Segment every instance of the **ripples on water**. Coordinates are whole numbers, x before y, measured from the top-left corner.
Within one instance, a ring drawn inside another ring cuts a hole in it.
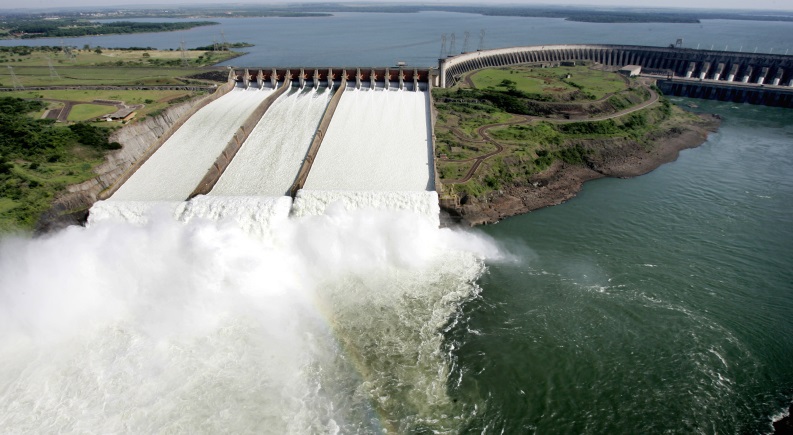
[[[486,411],[469,426],[470,431],[492,433],[521,431],[591,433],[690,432],[769,432],[771,418],[787,407],[793,395],[793,323],[789,314],[793,308],[793,183],[789,175],[793,167],[793,112],[780,109],[699,102],[703,110],[719,112],[725,118],[721,129],[699,148],[683,152],[680,159],[645,176],[629,180],[601,180],[588,184],[578,198],[559,206],[512,218],[484,230],[498,239],[525,245],[524,262],[518,266],[493,265],[481,280],[482,298],[465,306],[464,323],[448,337],[461,348],[457,362],[462,381],[454,393],[468,402],[485,401]]]

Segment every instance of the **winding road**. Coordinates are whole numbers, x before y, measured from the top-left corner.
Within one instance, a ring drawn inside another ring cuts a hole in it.
[[[530,123],[539,120],[543,120],[559,124],[579,122],[583,122],[602,121],[627,115],[646,108],[654,104],[659,100],[659,96],[651,87],[644,85],[643,87],[649,91],[650,95],[649,99],[635,106],[608,115],[584,119],[570,120],[550,120],[546,118],[523,115],[513,115],[517,118],[507,122],[488,124],[480,127],[476,130],[477,134],[483,140],[473,140],[464,136],[462,132],[456,127],[450,128],[451,133],[462,141],[470,143],[488,143],[496,147],[496,150],[476,157],[466,159],[454,160],[446,158],[441,158],[440,160],[457,163],[474,162],[467,172],[464,177],[454,180],[441,180],[445,184],[453,184],[464,183],[470,180],[484,161],[503,152],[505,147],[488,135],[487,131],[494,128],[518,124]]]

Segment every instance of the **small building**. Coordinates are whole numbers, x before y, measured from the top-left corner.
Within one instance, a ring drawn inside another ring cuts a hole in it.
[[[108,115],[105,115],[104,119],[108,121],[127,121],[133,118],[136,114],[136,107],[125,107],[120,109],[115,112]]]
[[[621,68],[620,68],[618,72],[623,75],[630,77],[640,76],[642,67],[638,65],[627,65]]]
[[[576,62],[574,61],[563,61],[559,64],[562,66],[569,67],[574,67],[576,66]]]

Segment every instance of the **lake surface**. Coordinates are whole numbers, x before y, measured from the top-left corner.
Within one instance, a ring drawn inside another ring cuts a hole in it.
[[[445,326],[442,347],[450,359],[446,389],[454,404],[442,409],[460,417],[442,427],[469,433],[761,433],[771,431],[771,420],[780,416],[793,397],[793,204],[793,110],[676,99],[677,103],[695,102],[701,111],[721,114],[723,127],[698,148],[682,152],[679,159],[639,178],[625,180],[607,179],[588,183],[578,197],[562,205],[515,217],[480,229],[518,258],[515,262],[492,262],[477,282],[481,291],[461,304]],[[80,46],[177,48],[183,39],[189,48],[218,41],[222,30],[228,41],[258,44],[228,64],[258,66],[339,65],[392,65],[401,60],[417,66],[434,66],[440,53],[440,34],[457,34],[457,50],[462,49],[464,31],[471,32],[470,49],[478,48],[479,29],[486,29],[485,48],[556,43],[619,43],[664,46],[684,37],[686,47],[754,50],[779,53],[793,47],[793,23],[707,20],[700,24],[591,24],[552,19],[496,17],[434,12],[414,14],[340,14],[327,18],[259,18],[217,19],[222,25],[168,33],[66,39],[67,44]],[[60,45],[60,40],[0,41],[4,44]],[[411,421],[411,411],[382,418]],[[362,423],[344,427],[351,428],[373,428]],[[425,421],[412,431],[433,426]],[[427,404],[429,415],[441,412]],[[386,352],[382,365],[395,356]]]
[[[473,51],[479,47],[480,30],[485,29],[484,48],[565,43],[593,43],[668,46],[683,37],[685,47],[722,50],[726,48],[735,50],[782,53],[793,48],[793,23],[716,20],[706,20],[699,24],[613,24],[581,23],[555,19],[515,17],[492,17],[469,14],[441,12],[423,12],[414,14],[362,13],[340,13],[330,17],[294,18],[213,18],[219,25],[162,33],[84,37],[62,39],[65,44],[81,47],[85,44],[104,47],[152,47],[164,49],[178,49],[182,40],[187,48],[210,45],[223,39],[222,32],[228,42],[249,42],[256,46],[243,49],[248,55],[231,60],[226,64],[239,66],[390,66],[399,61],[422,67],[435,66],[441,53],[441,34],[447,34],[447,54],[451,46],[451,34],[456,35],[455,52],[463,51],[466,30],[470,34],[468,48]],[[61,38],[0,41],[0,45],[61,45]],[[192,21],[167,19],[142,19],[132,21]]]

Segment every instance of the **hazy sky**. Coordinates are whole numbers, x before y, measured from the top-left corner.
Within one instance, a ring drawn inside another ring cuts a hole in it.
[[[562,2],[551,2],[547,0],[501,0],[497,1],[469,0],[450,1],[446,0],[425,0],[421,1],[413,0],[368,0],[373,3],[421,3],[426,5],[445,4],[453,3],[458,4],[487,5],[508,3],[513,4],[534,5],[551,4],[558,5],[613,6],[648,7],[672,7],[714,9],[788,10],[793,12],[793,2],[789,0],[701,0],[697,1],[685,0],[566,0]],[[166,5],[191,4],[224,4],[215,0],[139,0],[135,1],[125,0],[29,0],[25,1],[13,0],[0,0],[0,9],[35,8],[49,8],[83,6]],[[287,2],[281,0],[243,1],[233,3],[252,4],[282,4]],[[345,0],[299,0],[300,3],[316,1],[330,2],[335,1],[343,2]]]

